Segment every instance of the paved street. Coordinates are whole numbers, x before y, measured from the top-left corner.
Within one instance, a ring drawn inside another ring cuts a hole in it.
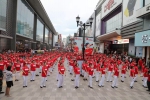
[[[28,86],[27,88],[23,88],[22,85],[22,79],[21,77],[19,82],[14,82],[14,86],[11,88],[11,92],[10,93],[12,97],[5,97],[4,94],[1,94],[0,96],[0,100],[150,100],[150,94],[145,90],[147,89],[143,88],[141,84],[142,84],[141,77],[138,77],[138,82],[134,84],[134,89],[130,89],[129,86],[129,77],[128,77],[124,80],[127,82],[121,83],[119,79],[118,88],[116,89],[112,89],[111,87],[111,83],[104,82],[106,83],[104,87],[100,88],[98,87],[98,83],[95,82],[95,77],[93,80],[93,88],[95,89],[90,89],[88,86],[88,82],[83,81],[81,77],[80,80],[80,87],[79,89],[75,89],[74,86],[74,82],[70,81],[71,80],[71,76],[67,71],[67,76],[65,77],[64,84],[64,88],[59,89],[58,87],[57,89],[57,83],[56,78],[57,72],[56,67],[55,69],[51,76],[48,77],[48,80],[46,84],[47,87],[41,89],[40,86],[41,77],[36,77],[36,79],[34,82],[30,82],[28,79]],[[3,90],[6,88],[5,83],[4,86]]]

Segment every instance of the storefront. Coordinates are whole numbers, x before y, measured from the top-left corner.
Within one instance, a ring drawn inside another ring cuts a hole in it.
[[[102,44],[101,43],[101,48],[103,48],[104,48],[104,52],[107,53],[111,53],[117,51],[119,53],[123,53],[128,51],[128,45],[129,41],[128,37],[127,39],[122,39],[121,35],[122,19],[122,0],[106,0],[102,5],[101,17],[100,34],[101,32],[100,36],[97,37],[100,41]],[[104,46],[105,47],[102,47],[102,45]],[[124,42],[125,41],[127,42]]]
[[[150,56],[150,30],[145,30],[147,31],[143,31],[136,33],[135,34],[135,45],[137,49],[136,50],[136,56],[138,57],[142,57],[146,59],[147,60]]]
[[[141,8],[136,11],[136,17],[142,19],[143,21],[143,28],[140,32],[136,32],[135,37],[135,45],[137,49],[138,47],[141,54],[142,52],[142,57],[143,57],[147,60],[149,57],[150,59],[150,2],[149,0],[145,0],[145,2],[144,7]]]

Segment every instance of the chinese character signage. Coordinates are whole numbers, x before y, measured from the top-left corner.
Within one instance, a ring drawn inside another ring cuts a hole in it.
[[[135,46],[150,46],[150,30],[145,31],[141,32],[135,34]]]
[[[102,19],[104,17],[114,9],[123,2],[121,1],[123,0],[107,0],[103,3],[102,8]]]

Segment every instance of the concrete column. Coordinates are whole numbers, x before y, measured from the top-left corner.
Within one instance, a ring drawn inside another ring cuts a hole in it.
[[[45,43],[45,26],[44,24],[43,31],[43,40],[42,49],[44,49]]]
[[[146,57],[145,56],[145,47],[143,47],[143,53],[142,58]]]
[[[34,14],[34,20],[33,33],[33,41],[36,42],[36,38],[37,28],[37,16],[38,15]],[[36,43],[32,43],[32,49],[34,49],[35,51],[36,47]]]
[[[10,49],[16,51],[16,31],[17,17],[17,0],[7,0],[7,25],[6,26],[7,34],[12,34],[10,35],[14,38],[10,40],[12,41],[10,42],[11,46],[10,48],[12,48]]]
[[[150,47],[147,47],[147,52],[146,63],[147,65],[147,61],[149,57],[150,59]]]
[[[53,49],[53,44],[54,40],[53,42],[54,38],[54,34],[52,32],[51,35],[52,33],[52,38],[51,49]]]

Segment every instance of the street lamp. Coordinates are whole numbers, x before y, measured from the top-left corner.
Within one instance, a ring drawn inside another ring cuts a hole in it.
[[[71,53],[73,50],[72,43],[74,40],[75,39],[70,37],[70,40],[69,38],[71,45]]]
[[[80,21],[80,17],[78,16],[76,17],[77,27],[79,26],[82,27],[84,31],[83,38],[82,53],[83,51],[83,59],[84,61],[85,48],[84,46],[85,42],[85,32],[86,26],[90,26],[91,27],[93,22],[93,18],[91,18],[93,17],[89,18],[89,23],[82,23],[82,21]]]

